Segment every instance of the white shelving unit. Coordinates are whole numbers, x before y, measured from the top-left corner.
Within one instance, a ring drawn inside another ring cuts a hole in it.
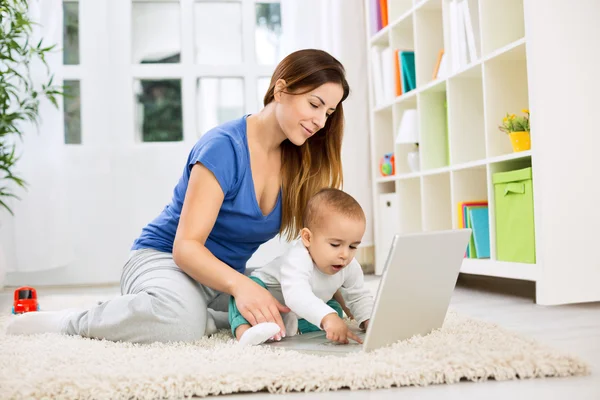
[[[373,35],[370,31],[370,0],[365,0],[368,56],[374,46],[414,50],[417,88],[383,104],[375,104],[374,82],[372,60],[368,61],[369,70],[370,134],[374,204],[376,257],[375,273],[380,275],[388,247],[390,228],[398,233],[407,233],[458,228],[457,211],[458,202],[486,200],[489,204],[491,258],[487,259],[464,259],[461,273],[536,281],[536,301],[541,304],[558,304],[600,300],[600,257],[576,251],[587,243],[592,250],[600,238],[597,233],[600,220],[600,188],[590,188],[589,182],[598,180],[590,167],[576,161],[582,156],[596,161],[600,152],[600,141],[597,134],[581,135],[599,125],[592,115],[581,115],[577,107],[587,109],[589,101],[596,98],[600,85],[587,79],[596,75],[599,57],[591,32],[600,32],[591,15],[600,15],[600,3],[585,0],[579,6],[565,0],[553,1],[552,10],[542,12],[531,0],[468,0],[478,37],[478,59],[445,75],[442,79],[431,80],[439,50],[445,49],[447,66],[451,69],[452,50],[450,43],[450,0],[388,0],[389,25]],[[532,167],[533,173],[536,247],[536,264],[516,263],[497,261],[496,254],[493,173]],[[506,113],[517,113],[526,108],[532,112],[532,150],[514,153],[508,137],[497,128]],[[419,132],[420,171],[411,173],[406,158],[412,146],[395,144],[395,136],[406,109],[417,109]],[[576,155],[565,154],[563,129],[568,129],[574,123],[580,132]],[[379,159],[388,152],[394,152],[396,175],[384,177],[379,173]],[[572,59],[586,60],[575,64],[596,65],[583,67],[590,75],[586,78],[559,60],[567,52]],[[575,123],[571,117],[562,121],[547,111],[553,106],[580,118]],[[569,217],[583,212],[569,207],[582,201],[590,206],[584,218],[575,221]],[[393,221],[385,220],[381,212],[387,202],[387,207],[395,207]],[[559,190],[550,170],[562,180]],[[589,225],[590,218],[595,221],[596,229]],[[568,49],[557,55],[556,48]],[[575,195],[581,189],[586,195]]]

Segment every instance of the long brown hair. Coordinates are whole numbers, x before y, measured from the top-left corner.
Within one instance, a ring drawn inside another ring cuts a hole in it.
[[[326,83],[337,83],[343,87],[343,96],[336,109],[327,120],[323,128],[316,133],[301,146],[297,146],[286,139],[282,144],[282,184],[283,188],[282,205],[282,220],[279,233],[288,240],[297,237],[301,228],[303,214],[309,199],[321,189],[326,187],[341,188],[343,181],[343,176],[341,160],[341,151],[344,117],[342,103],[348,96],[350,89],[345,77],[345,69],[339,61],[325,51],[313,49],[305,49],[290,54],[281,61],[273,73],[269,87],[264,99],[264,106],[274,101],[275,86],[278,80],[282,79],[286,82],[285,93],[297,95],[307,93]]]

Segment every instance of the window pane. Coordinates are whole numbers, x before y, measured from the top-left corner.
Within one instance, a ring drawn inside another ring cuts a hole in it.
[[[281,51],[280,41],[281,37],[281,15],[279,3],[256,3],[256,26],[255,37],[257,62],[260,64],[275,64],[280,61]]]
[[[244,82],[242,78],[217,78],[207,77],[198,79],[198,101],[199,135],[201,135],[212,128],[220,124],[243,116],[244,112]]]
[[[153,80],[144,80],[136,80],[134,84],[134,89],[136,101],[136,131],[143,142],[181,141],[183,138],[182,115],[181,84],[181,80],[177,79]]]
[[[257,83],[258,107],[259,110],[263,108],[263,105],[264,97],[269,87],[270,82],[271,78],[269,77],[259,77]]]
[[[179,2],[139,2],[135,1],[132,6],[132,47],[133,63],[176,63],[180,62],[181,45],[180,22],[180,7]]]
[[[81,118],[80,95],[80,82],[77,80],[65,80],[64,82],[63,111],[65,135],[65,144],[81,144]]]
[[[242,62],[242,20],[241,16],[242,12],[241,3],[227,2],[220,3],[202,2],[195,3],[194,11],[195,15],[195,32],[196,62],[201,64],[212,65],[237,64]]]
[[[63,4],[63,64],[68,65],[72,65],[79,64],[79,2],[68,2]]]

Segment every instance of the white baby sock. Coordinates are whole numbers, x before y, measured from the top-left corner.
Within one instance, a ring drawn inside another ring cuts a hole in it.
[[[7,327],[6,332],[9,335],[28,335],[44,333],[61,333],[65,327],[66,318],[67,318],[73,313],[79,311],[74,309],[67,309],[69,310],[53,311],[45,311],[29,312],[19,315],[13,316]]]
[[[244,346],[249,346],[262,344],[271,338],[275,335],[280,332],[279,325],[271,322],[267,322],[258,324],[250,328],[244,332],[239,341],[239,345]]]

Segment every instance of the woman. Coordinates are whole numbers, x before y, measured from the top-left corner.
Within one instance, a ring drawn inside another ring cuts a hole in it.
[[[8,327],[9,334],[55,332],[118,341],[141,342],[193,341],[214,332],[219,325],[219,312],[227,311],[229,295],[233,295],[240,313],[253,325],[262,322],[274,322],[280,325],[282,337],[286,332],[280,313],[290,310],[276,301],[269,292],[244,275],[246,263],[259,246],[279,233],[289,238],[297,237],[304,208],[310,196],[323,187],[338,187],[342,184],[341,149],[343,129],[343,102],[350,93],[343,66],[328,53],[318,50],[301,50],[289,55],[277,66],[264,99],[264,108],[257,114],[243,117],[212,129],[199,140],[190,152],[183,174],[175,188],[172,200],[157,218],[147,225],[135,242],[121,278],[121,296],[90,309],[27,313],[15,318]]]

